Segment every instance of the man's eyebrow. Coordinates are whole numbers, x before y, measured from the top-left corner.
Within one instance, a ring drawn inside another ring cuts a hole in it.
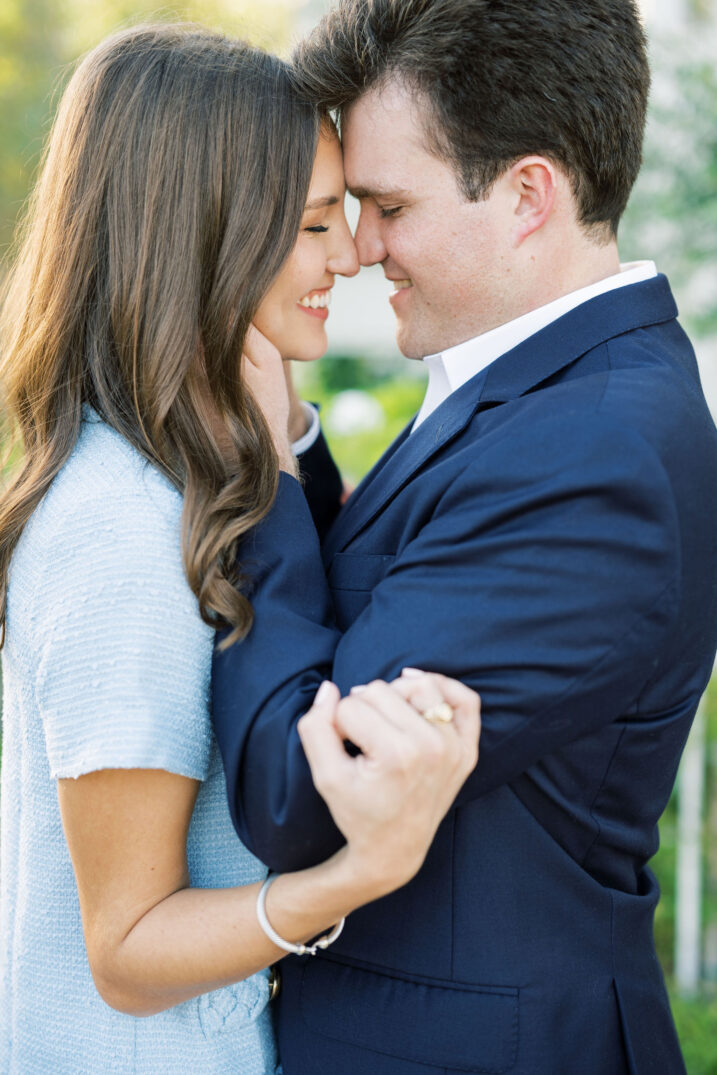
[[[352,196],[360,200],[367,198],[381,198],[393,200],[396,199],[404,199],[409,196],[409,192],[404,189],[393,189],[377,187],[370,188],[364,187],[352,187],[348,188]]]
[[[328,195],[323,197],[318,198],[306,203],[305,207],[305,211],[328,207],[339,203],[339,197],[335,195]]]

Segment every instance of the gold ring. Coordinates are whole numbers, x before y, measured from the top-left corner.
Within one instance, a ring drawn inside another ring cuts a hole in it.
[[[446,724],[452,722],[454,718],[454,711],[450,704],[443,702],[426,710],[421,713],[422,717],[429,722],[439,724]]]

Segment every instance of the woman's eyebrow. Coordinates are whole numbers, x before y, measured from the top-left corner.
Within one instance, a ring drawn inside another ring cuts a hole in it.
[[[306,203],[305,207],[305,211],[328,207],[336,204],[339,202],[339,198],[335,195],[323,196],[325,197],[318,198]]]

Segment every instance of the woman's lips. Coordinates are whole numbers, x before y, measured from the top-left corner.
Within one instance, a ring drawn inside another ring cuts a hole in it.
[[[301,310],[306,313],[321,320],[327,320],[329,313],[329,307],[331,300],[331,293],[329,288],[317,289],[310,292],[299,301],[298,305]]]

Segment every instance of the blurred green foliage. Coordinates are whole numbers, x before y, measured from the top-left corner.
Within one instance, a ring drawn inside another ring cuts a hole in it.
[[[694,336],[705,336],[717,330],[717,71],[715,60],[717,27],[706,24],[702,43],[696,33],[654,40],[652,61],[655,74],[645,142],[643,167],[620,228],[620,247],[624,260],[648,257],[656,261],[660,270],[668,275],[678,299],[682,321]]]
[[[303,364],[295,363],[295,379],[303,396],[319,404],[322,410],[322,421],[335,458],[346,481],[355,486],[420,407],[425,391],[425,381],[414,377],[408,378],[399,368],[381,367],[377,370],[370,360],[358,356],[332,355],[317,363]],[[381,418],[375,426],[355,431],[342,430],[332,419],[332,410],[341,397],[342,392],[367,391],[379,405]]]
[[[9,242],[15,222],[26,196],[40,153],[52,110],[51,92],[62,63],[62,26],[57,7],[51,0],[5,0],[0,10],[0,255]]]
[[[281,0],[189,0],[169,7],[143,0],[2,0],[0,7],[0,259],[9,247],[17,220],[36,172],[55,106],[78,59],[111,32],[142,21],[170,21],[178,18],[200,22],[276,50],[284,49],[292,32],[292,6]]]
[[[699,997],[687,999],[679,997],[673,991],[670,998],[673,1012],[688,1075],[717,1075],[717,997]]]
[[[651,864],[660,882],[661,894],[655,917],[655,938],[658,955],[667,977],[673,1013],[685,1059],[688,1075],[717,1075],[717,982],[707,981],[695,997],[680,997],[671,978],[674,967],[677,815],[677,792],[674,791],[660,824],[660,849]],[[705,700],[706,708],[707,769],[705,796],[708,808],[702,835],[705,873],[703,895],[703,928],[717,927],[717,872],[715,860],[717,853],[717,831],[715,827],[717,796],[717,678],[709,684]]]

